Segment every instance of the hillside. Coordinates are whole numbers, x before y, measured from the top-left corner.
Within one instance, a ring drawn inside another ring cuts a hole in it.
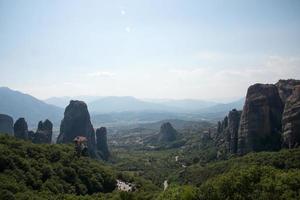
[[[158,191],[157,188],[147,181],[139,178],[135,178],[125,173],[116,172],[112,167],[102,162],[85,157],[77,158],[74,154],[73,146],[69,145],[39,145],[15,139],[14,137],[0,135],[0,199],[43,199],[47,200],[52,199],[110,199],[121,198],[123,194],[117,191],[116,186],[116,180],[119,179],[130,182],[135,184],[139,192],[135,194],[138,198],[139,195],[151,198]],[[81,197],[77,195],[86,195]]]
[[[6,87],[0,87],[0,113],[10,115],[16,120],[20,117],[25,117],[26,121],[28,122],[29,126],[37,126],[38,121],[47,119],[48,117],[52,122],[57,123],[62,119],[63,109],[52,105],[47,104],[40,100],[30,95],[22,93],[21,92],[12,90]]]
[[[134,174],[141,176],[161,187],[166,179],[170,184],[168,189],[159,195],[158,199],[213,199],[217,200],[224,199],[294,199],[299,199],[300,191],[300,148],[289,150],[285,149],[278,152],[267,152],[251,153],[241,157],[231,155],[227,158],[217,158],[218,153],[213,140],[203,137],[204,131],[200,132],[181,131],[181,134],[176,142],[184,141],[179,148],[145,148],[147,135],[139,135],[127,134],[118,139],[114,137],[111,138],[111,145],[113,152],[115,165],[118,170],[123,171],[129,171]]]
[[[164,149],[157,151],[129,150],[129,152],[120,149],[114,153],[114,160],[110,163],[106,163],[85,157],[75,158],[73,147],[69,145],[38,145],[16,139],[12,137],[1,135],[0,140],[0,199],[48,199],[113,199],[124,200],[129,199],[136,200],[141,199],[194,200],[211,199],[215,200],[224,199],[264,199],[299,199],[300,195],[300,149],[288,150],[283,150],[279,152],[268,152],[252,153],[245,156],[221,161],[208,160],[204,163],[195,163],[193,156],[208,155],[207,145],[196,151],[173,149]],[[121,192],[116,190],[116,178],[135,184],[137,188],[136,192]],[[166,191],[162,192],[162,180],[167,180],[171,183]],[[180,164],[184,161],[192,163],[185,167]],[[175,155],[179,155],[178,162],[174,159]]]

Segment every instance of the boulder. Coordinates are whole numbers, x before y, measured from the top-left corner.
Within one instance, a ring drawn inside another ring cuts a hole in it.
[[[51,121],[47,119],[43,122],[41,120],[38,124],[38,128],[36,132],[32,138],[32,141],[35,143],[46,143],[50,144],[52,140],[52,131],[53,125]]]
[[[107,141],[107,129],[105,127],[101,127],[96,130],[97,146],[98,153],[99,153],[101,158],[104,160],[108,160],[108,159],[110,155],[108,148]]]
[[[284,110],[282,122],[283,124],[283,146],[290,148],[292,148],[299,147],[300,143],[300,85],[294,87],[293,92],[293,93],[287,98]]]
[[[245,104],[243,110],[241,117],[239,129],[238,144],[238,154],[244,154],[253,151],[276,150],[280,148],[281,140],[281,130],[282,126],[281,122],[283,110],[283,104],[279,94],[276,86],[272,84],[256,84],[249,87],[247,92]]]
[[[160,131],[158,137],[159,142],[170,142],[176,140],[177,131],[175,130],[171,124],[172,123],[166,122],[168,123],[163,123],[160,128]]]
[[[92,157],[96,157],[96,149],[95,132],[90,120],[90,116],[88,110],[87,105],[82,101],[71,100],[69,105],[66,108],[64,113],[64,117],[61,123],[60,129],[60,133],[57,140],[57,143],[69,143],[73,142],[74,138],[78,136],[82,136],[87,138],[88,151],[90,156]]]
[[[28,127],[27,123],[24,118],[20,118],[15,122],[14,127],[14,134],[16,138],[23,139],[25,140],[28,139]]]
[[[14,136],[13,123],[13,118],[9,116],[4,114],[0,114],[0,134],[7,134],[12,136],[13,134]]]

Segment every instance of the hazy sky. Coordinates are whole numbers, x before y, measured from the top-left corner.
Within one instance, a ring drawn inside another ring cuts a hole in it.
[[[133,96],[143,98],[188,98],[226,100],[244,96],[249,85],[256,82],[273,83],[280,78],[300,78],[300,0],[225,0],[221,1],[181,0],[101,0],[94,1],[88,0],[77,1],[56,0],[17,1],[0,0],[0,85],[23,91],[40,98],[46,98],[51,96],[100,95]]]

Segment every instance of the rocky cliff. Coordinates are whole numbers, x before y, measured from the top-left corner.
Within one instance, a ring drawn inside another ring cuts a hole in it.
[[[24,118],[20,118],[15,122],[14,127],[14,134],[16,138],[23,139],[28,139],[28,127],[27,123]]]
[[[168,122],[161,124],[160,131],[158,137],[159,142],[170,142],[176,140],[176,138],[177,132],[169,122]]]
[[[233,110],[229,112],[228,117],[228,133],[229,133],[228,137],[229,141],[228,140],[229,146],[229,151],[232,153],[237,153],[238,145],[238,132],[242,111],[238,111],[235,109],[233,109]]]
[[[300,85],[300,80],[289,79],[287,80],[280,80],[275,84],[278,89],[279,94],[283,103],[284,104],[285,104],[288,97],[292,95],[293,91],[295,86]]]
[[[101,158],[104,160],[108,160],[108,159],[110,155],[108,148],[107,141],[107,131],[105,127],[101,127],[96,130],[97,146],[98,153],[99,153]]]
[[[64,113],[64,117],[61,123],[60,129],[60,133],[58,138],[57,143],[68,143],[73,142],[73,139],[77,136],[83,136],[87,138],[88,149],[90,156],[95,157],[96,155],[96,151],[95,132],[90,120],[90,117],[87,106],[84,102],[80,101],[74,101],[72,100],[68,106],[66,108]]]
[[[300,85],[294,87],[292,94],[286,99],[286,102],[284,110],[282,122],[283,122],[283,146],[290,148],[292,148],[299,147],[300,141]]]
[[[272,84],[257,84],[250,86],[247,92],[246,99],[241,118],[239,130],[238,143],[238,154],[244,154],[252,151],[275,150],[279,149],[281,145],[281,129],[282,127],[281,122],[283,110],[283,104],[280,97],[276,86]]]
[[[36,132],[32,137],[31,135],[31,140],[35,143],[49,143],[50,145],[52,138],[52,133],[53,125],[51,121],[47,119],[43,123],[41,120],[38,124],[38,127]]]
[[[0,133],[4,134],[13,135],[14,135],[13,124],[13,118],[9,116],[4,114],[0,114]]]
[[[226,116],[222,122],[218,122],[216,142],[219,149],[225,149],[225,152],[236,153],[242,155],[252,151],[271,151],[280,149],[282,146],[290,148],[298,147],[300,140],[300,80],[287,79],[289,80],[281,80],[274,84],[256,84],[249,87],[247,93],[245,102],[242,113],[242,114],[234,109]]]
[[[218,128],[217,141],[218,141],[217,145],[222,148],[222,153],[226,153],[228,152],[233,153],[237,153],[238,141],[238,132],[241,114],[242,112],[235,109],[234,109],[229,112],[228,116],[226,116],[222,122],[218,122]]]

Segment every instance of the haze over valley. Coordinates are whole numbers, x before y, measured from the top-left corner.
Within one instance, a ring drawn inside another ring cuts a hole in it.
[[[215,0],[113,0],[109,1],[95,0],[46,0],[10,1],[0,0],[0,200],[184,200],[300,200],[300,0]]]

